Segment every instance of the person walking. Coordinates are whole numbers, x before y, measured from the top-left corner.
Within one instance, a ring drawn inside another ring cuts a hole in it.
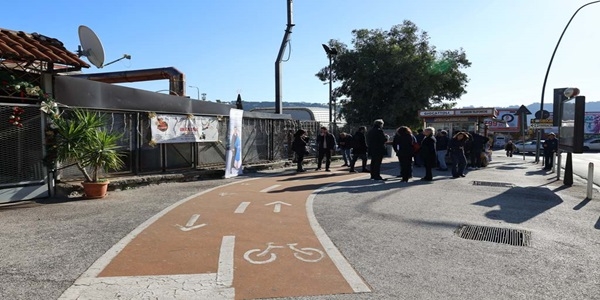
[[[362,161],[362,172],[368,172],[366,167],[367,163],[367,152],[368,150],[365,133],[366,131],[366,127],[361,125],[355,133],[352,140],[352,159],[350,163],[350,173],[356,172],[355,167],[356,162],[360,158]]]
[[[320,127],[321,132],[319,136],[318,136],[316,140],[318,152],[317,166],[316,170],[321,170],[323,159],[325,159],[325,171],[330,171],[330,166],[332,153],[335,149],[336,145],[336,141],[334,136],[330,133],[328,131],[327,127]]]
[[[555,137],[555,135],[552,131],[551,133],[549,133],[548,137],[544,142],[542,145],[543,146],[544,160],[544,170],[551,170],[553,165],[553,161],[554,155],[557,152],[558,148],[558,142]]]
[[[454,164],[452,170],[452,175],[454,178],[463,177],[467,176],[464,173],[467,162],[466,163],[465,150],[468,137],[467,133],[463,132],[457,132],[449,142],[449,150],[452,160]]]
[[[514,149],[515,151],[515,146],[511,139],[506,143],[505,148],[507,158],[508,157],[512,157],[513,155]]]
[[[413,144],[418,143],[412,132],[410,128],[406,126],[400,126],[396,131],[393,141],[393,146],[399,161],[400,167],[400,172],[401,182],[408,182],[409,179],[412,178],[412,160],[414,155],[413,148]]]
[[[352,159],[351,154],[352,148],[352,144],[353,136],[345,132],[341,132],[340,134],[340,138],[338,142],[338,144],[342,152],[344,163],[342,167],[346,166],[350,166],[351,161]]]
[[[306,131],[302,129],[298,129],[294,135],[294,139],[292,143],[292,149],[296,155],[297,165],[297,172],[303,172],[307,171],[303,168],[303,163],[304,157],[307,153],[306,147],[307,145],[307,138]]]
[[[387,138],[383,130],[384,121],[382,119],[378,119],[374,121],[373,126],[367,134],[367,140],[368,150],[371,157],[370,173],[371,175],[370,179],[375,180],[384,180],[380,174],[382,161],[387,152],[386,147]]]
[[[447,131],[443,130],[441,130],[437,136],[436,139],[436,153],[439,167],[438,170],[443,171],[447,171],[448,169],[446,162],[446,156],[448,153],[448,149],[449,139]]]
[[[432,169],[436,164],[437,157],[436,150],[436,138],[434,137],[435,129],[431,127],[428,127],[423,130],[424,137],[421,143],[421,146],[419,152],[425,168],[425,176],[420,180],[427,181],[433,181]]]

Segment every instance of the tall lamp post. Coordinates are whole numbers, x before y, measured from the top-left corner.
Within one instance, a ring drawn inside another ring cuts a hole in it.
[[[328,47],[326,44],[322,44],[323,47],[328,57],[329,61],[329,98],[329,126],[331,133],[335,133],[337,126],[335,118],[332,112],[337,108],[335,108],[332,89],[332,83],[333,79],[332,74],[332,64],[333,56],[338,55],[337,49]]]
[[[587,6],[592,4],[599,3],[600,0],[596,1],[592,1],[583,5],[577,9],[569,20],[561,34],[559,38],[555,47],[548,65],[544,80],[541,94],[540,109],[540,115],[543,111],[544,105],[544,98],[546,85],[550,69],[557,50],[560,43],[567,29],[574,18],[580,10]],[[541,138],[539,132],[537,136],[536,149],[536,156],[535,161],[539,163],[540,141]]]
[[[197,99],[200,100],[200,94],[199,87],[195,86],[191,86],[191,85],[188,87],[197,89]]]

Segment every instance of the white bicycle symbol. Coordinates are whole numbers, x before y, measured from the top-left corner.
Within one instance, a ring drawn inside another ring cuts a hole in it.
[[[276,253],[270,253],[271,249],[284,248],[286,246],[280,246],[274,245],[274,242],[269,242],[266,249],[261,251],[261,249],[253,249],[249,250],[244,254],[244,258],[249,262],[255,264],[265,264],[274,261],[277,257]],[[298,259],[305,262],[318,262],[324,257],[324,253],[320,250],[313,248],[305,247],[299,249],[295,247],[298,243],[291,243],[286,245],[294,252],[294,256]]]

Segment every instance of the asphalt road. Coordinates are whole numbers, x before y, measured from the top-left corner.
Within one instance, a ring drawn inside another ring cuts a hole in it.
[[[469,172],[466,178],[450,179],[448,173],[435,173],[435,180],[430,183],[416,181],[401,183],[395,179],[397,162],[389,159],[385,176],[391,179],[385,183],[362,179],[335,183],[317,194],[314,200],[314,212],[318,221],[335,245],[372,289],[372,293],[328,295],[295,299],[599,299],[600,273],[600,239],[600,200],[585,201],[585,181],[577,177],[573,186],[567,188],[537,165],[519,157],[505,158],[502,151],[496,153],[489,167]],[[172,204],[202,190],[238,180],[229,179],[180,183],[170,183],[111,193],[108,199],[24,204],[0,207],[0,299],[55,299],[111,247],[139,225]],[[523,247],[462,239],[454,233],[461,224],[466,224],[525,230],[531,231],[531,246]],[[508,187],[475,186],[473,180],[511,184]],[[414,177],[422,176],[423,169],[416,168]]]

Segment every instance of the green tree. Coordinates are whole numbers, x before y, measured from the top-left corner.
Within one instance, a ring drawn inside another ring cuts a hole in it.
[[[361,29],[352,31],[353,37],[353,50],[339,40],[330,40],[329,46],[335,48],[338,52],[333,61],[331,69],[333,80],[342,84],[333,91],[341,106],[340,112],[349,123],[360,124],[369,123],[378,118],[382,118],[393,126],[419,124],[418,110],[450,108],[456,104],[456,99],[467,92],[465,88],[469,78],[461,70],[471,65],[462,49],[439,51],[429,44],[429,36],[410,21],[405,20],[401,25],[394,25],[389,31]],[[316,76],[326,83],[329,79],[329,66],[319,70]]]

